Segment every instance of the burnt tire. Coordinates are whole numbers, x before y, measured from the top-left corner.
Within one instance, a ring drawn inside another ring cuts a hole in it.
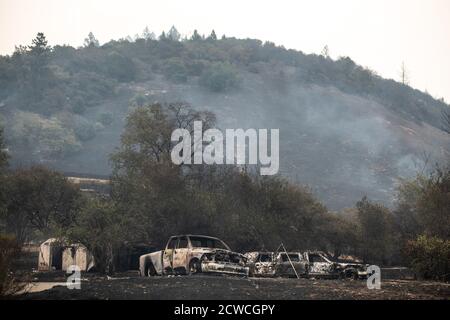
[[[190,275],[197,274],[202,272],[201,264],[200,260],[196,259],[192,259],[189,264],[189,268],[188,273]]]
[[[154,276],[156,275],[156,271],[152,263],[147,263],[145,266],[145,276],[148,277]]]

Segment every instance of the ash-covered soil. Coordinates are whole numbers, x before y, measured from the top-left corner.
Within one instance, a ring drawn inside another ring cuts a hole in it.
[[[220,299],[256,299],[260,300],[273,299],[327,299],[450,299],[450,284],[437,282],[404,280],[382,280],[381,290],[368,290],[365,280],[337,280],[315,279],[280,279],[244,278],[221,276],[198,275],[194,276],[153,277],[149,278],[140,277],[134,272],[128,272],[111,277],[89,274],[82,274],[81,290],[70,290],[63,286],[57,286],[45,291],[29,293],[18,296],[19,299],[146,299],[153,300],[176,299]],[[55,275],[49,274],[39,275],[34,281],[48,283],[49,281],[60,282],[65,282],[64,275],[60,273]]]

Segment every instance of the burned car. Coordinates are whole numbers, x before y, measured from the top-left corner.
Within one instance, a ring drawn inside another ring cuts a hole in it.
[[[213,237],[198,235],[181,235],[179,236],[172,236],[168,241],[164,250],[150,253],[140,257],[140,275],[145,276],[176,274],[216,273],[248,276],[249,269],[246,265],[246,258],[239,253],[233,252],[222,240]]]
[[[343,278],[347,278],[362,279],[367,278],[367,269],[368,265],[354,262],[347,262],[336,260],[332,258],[328,255],[322,252],[315,251],[317,252],[305,252],[303,256],[308,263],[308,276],[320,277]]]
[[[249,276],[262,277],[274,277],[276,272],[276,255],[272,252],[250,252],[243,254],[247,259],[247,265],[249,268]]]
[[[300,277],[308,275],[308,262],[301,253],[297,252],[282,252],[278,253],[277,257],[276,276],[295,277]]]
[[[303,276],[307,275],[308,265],[304,258],[302,254],[297,252],[276,252],[278,253],[270,252],[250,252],[245,254],[248,260],[247,264],[249,268],[249,275],[257,277],[290,277]]]

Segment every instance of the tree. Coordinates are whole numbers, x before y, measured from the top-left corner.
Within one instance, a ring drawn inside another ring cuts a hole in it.
[[[196,41],[202,40],[202,38],[196,29],[195,29],[192,36],[191,35],[191,40]]]
[[[175,27],[176,26],[172,26],[167,35],[167,38],[173,41],[179,41],[181,37],[180,33],[178,31]]]
[[[433,173],[428,176],[420,175],[413,179],[403,181],[399,187],[397,196],[398,200],[396,213],[401,219],[403,225],[408,221],[412,221],[413,231],[405,233],[404,238],[409,240],[414,239],[418,236],[424,234],[431,237],[436,237],[447,240],[450,240],[450,198],[448,195],[450,188],[450,168],[436,168]]]
[[[38,33],[36,37],[36,38],[32,40],[32,45],[27,47],[29,49],[31,54],[35,56],[42,56],[46,55],[51,51],[51,47],[49,45],[48,47],[48,42],[44,34],[45,33]]]
[[[105,61],[105,65],[108,75],[120,81],[126,82],[134,80],[136,75],[137,71],[136,67],[132,59],[117,52],[114,51],[109,53],[106,57]]]
[[[163,40],[167,40],[168,39],[165,32],[163,30],[160,36],[159,35],[159,40],[162,41]]]
[[[164,65],[162,69],[165,76],[169,79],[177,83],[183,83],[187,81],[188,77],[188,71],[182,59],[175,57],[166,60],[166,64]]]
[[[404,62],[402,62],[401,66],[400,75],[401,83],[404,85],[408,85],[409,83],[409,73]]]
[[[440,238],[422,235],[413,241],[408,241],[405,250],[408,257],[408,262],[415,274],[422,278],[450,282],[450,240],[444,240]]]
[[[215,40],[213,41],[217,40],[217,38],[216,34],[214,30],[213,29],[209,37],[207,38],[210,40]]]
[[[11,155],[24,161],[30,158],[33,160],[42,162],[54,159],[62,158],[79,150],[81,146],[73,130],[64,126],[61,120],[54,117],[49,119],[41,116],[39,114],[30,112],[16,112],[11,120],[11,139],[15,142],[11,147]]]
[[[6,224],[6,230],[14,234],[17,240],[21,243],[29,239],[32,232],[37,231],[46,236],[67,228],[73,223],[79,205],[80,195],[79,189],[67,181],[65,177],[59,173],[40,166],[17,170],[8,176],[6,182],[7,201]]]
[[[368,261],[376,263],[388,263],[392,250],[391,246],[393,242],[392,239],[392,225],[391,216],[389,210],[380,204],[370,202],[365,196],[363,199],[357,203],[356,208],[357,206],[358,211],[357,215],[360,228],[360,237],[359,241],[360,247],[360,253],[364,261]]]
[[[117,209],[135,223],[130,223],[131,234],[141,240],[161,242],[169,234],[179,231],[180,221],[185,221],[189,216],[187,205],[188,201],[186,192],[185,169],[192,172],[196,169],[189,170],[188,166],[177,166],[171,160],[171,151],[174,144],[171,140],[172,131],[177,128],[184,128],[192,133],[195,120],[203,120],[203,130],[209,128],[215,120],[211,113],[194,111],[189,105],[181,103],[164,104],[156,104],[137,108],[128,116],[125,130],[121,138],[121,147],[111,158],[113,166],[112,187],[112,195],[117,204]],[[187,214],[185,218],[180,217],[181,213]]]
[[[155,40],[155,34],[149,30],[148,26],[146,26],[143,31],[142,36],[143,39],[148,40]]]
[[[54,78],[52,73],[48,66],[51,50],[47,40],[43,33],[38,33],[36,37],[32,40],[32,44],[26,48],[21,46],[15,54],[20,63],[19,82],[19,87],[22,92],[25,99],[24,103],[28,106],[32,106],[38,102],[42,101],[46,97],[45,92],[48,88],[52,86]]]
[[[120,246],[127,235],[127,231],[121,218],[114,206],[111,200],[98,197],[92,198],[88,198],[86,202],[79,211],[76,222],[71,227],[68,232],[68,237],[71,241],[85,245],[94,258],[97,270],[102,273],[111,273],[115,270],[113,262],[115,253]]]
[[[99,42],[96,38],[92,32],[89,32],[88,37],[84,39],[84,46],[87,47],[99,47]]]
[[[334,258],[338,258],[342,254],[357,254],[358,232],[357,234],[358,224],[354,208],[344,210],[338,213],[328,213],[323,219],[323,225],[318,225],[317,227],[324,238],[326,239],[329,252],[333,253]]]
[[[321,54],[323,57],[328,59],[329,58],[330,58],[329,48],[328,45],[325,45],[321,53]]]
[[[240,79],[237,71],[233,66],[227,63],[217,63],[212,65],[203,72],[198,82],[203,86],[214,92],[225,92],[229,91],[238,87],[240,83]]]
[[[21,248],[20,244],[13,237],[6,235],[0,234],[0,298],[8,297],[12,297],[20,291],[22,291],[27,285],[23,276],[18,278],[16,274],[14,274],[16,261],[19,256],[20,256]]]

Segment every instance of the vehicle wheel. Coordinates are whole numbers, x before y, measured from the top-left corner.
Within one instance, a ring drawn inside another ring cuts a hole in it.
[[[194,259],[190,261],[189,266],[189,274],[192,275],[192,274],[201,273],[201,263],[198,259]]]
[[[146,264],[145,269],[145,276],[149,277],[151,276],[155,276],[156,274],[156,273],[155,269],[152,264]]]

